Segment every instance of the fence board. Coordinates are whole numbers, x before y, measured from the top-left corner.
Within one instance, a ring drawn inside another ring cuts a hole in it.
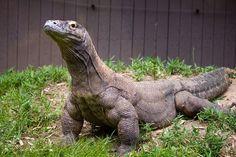
[[[185,62],[185,63],[189,64],[190,63],[191,53],[192,40],[191,36],[192,34],[191,29],[192,25],[192,16],[193,12],[192,7],[192,0],[182,0],[181,12],[180,23],[180,36],[179,43],[180,41],[179,50],[179,56],[180,58],[184,58]]]
[[[144,48],[145,42],[144,44],[145,34],[145,0],[135,0],[134,11],[134,16],[133,33],[133,42],[132,53],[132,57],[135,58],[140,56],[142,57],[144,52]]]
[[[40,66],[50,64],[52,60],[51,59],[51,45],[52,41],[43,31],[39,31],[41,32],[40,37],[40,58],[39,63],[40,61]],[[46,21],[52,19],[52,4],[53,4],[51,0],[47,0],[49,1],[41,1],[41,22],[40,26],[42,30],[42,28]]]
[[[97,0],[89,0],[88,3],[88,8],[87,25],[87,29],[93,41],[94,46],[97,48],[98,36],[99,19],[99,9],[100,11],[99,5],[99,1]]]
[[[18,69],[21,70],[27,67],[28,55],[28,20],[29,4],[29,0],[23,0],[19,1],[19,11],[18,16],[19,14],[18,24],[18,28],[16,29],[20,30],[18,32],[18,59]]]
[[[40,19],[40,11],[41,13],[40,5],[41,5],[40,1],[36,0],[30,0],[29,3],[29,29],[28,52],[28,64],[35,66],[39,66],[40,54],[40,34],[41,30]]]
[[[0,22],[7,25],[0,25],[1,32],[0,33],[0,72],[9,68],[23,69],[29,64],[36,66],[41,66],[47,64],[63,64],[58,47],[42,30],[45,21],[49,19],[58,19],[75,20],[86,27],[91,36],[100,56],[105,59],[115,56],[115,59],[120,59],[128,63],[130,57],[157,56],[163,59],[179,57],[187,63],[195,63],[205,65],[215,64],[219,66],[225,65],[231,67],[235,66],[236,62],[236,4],[235,0],[140,0],[12,0],[10,1],[0,0],[0,4],[2,7],[0,11]]]
[[[87,14],[88,4],[87,0],[77,0],[76,14],[76,18],[77,22],[78,22],[84,26],[85,28],[87,25]]]
[[[76,18],[76,3],[77,5],[76,0],[65,0],[64,6],[65,8],[64,14],[64,18],[67,20],[74,20],[75,22]]]
[[[110,31],[109,33],[110,25],[110,0],[102,0],[100,1],[99,10],[99,19],[98,42],[98,52],[99,56],[103,59],[108,59],[109,57],[109,37]]]
[[[18,14],[18,0],[9,0],[8,5],[8,43],[7,47],[8,51],[7,54],[8,52],[8,68],[13,67],[15,67],[17,70],[17,56],[18,58],[17,51],[17,38],[18,38],[17,34]]]
[[[8,44],[7,46],[8,50],[7,54],[8,52],[8,68],[15,67],[17,70],[17,57],[18,59],[17,51],[18,43],[17,43],[18,23],[18,0],[10,0],[12,1],[8,1],[8,16],[7,14],[8,20],[7,26],[8,28]]]
[[[7,68],[7,34],[8,30],[7,28],[8,24],[7,26],[8,17],[6,16],[8,12],[8,2],[2,1],[0,1],[0,5],[1,7],[0,11],[0,15],[4,15],[2,16],[0,16],[0,24],[1,22],[0,28],[1,32],[0,30],[0,73],[6,70]]]
[[[169,28],[168,45],[168,57],[171,58],[175,58],[179,56],[179,51],[178,53],[179,48],[179,44],[180,26],[180,19],[181,1],[179,0],[170,0],[169,20]]]
[[[203,27],[203,35],[202,44],[203,42],[202,51],[202,65],[210,65],[212,64],[213,46],[213,36],[214,18],[214,0],[205,0],[204,3],[204,10]]]
[[[157,5],[158,1],[156,0],[147,0],[146,3],[146,9],[145,26],[145,37],[144,54],[146,56],[150,56],[155,57],[157,53],[156,52],[156,41],[157,23],[157,17],[156,19],[157,11]]]
[[[156,46],[157,56],[158,56],[162,59],[167,59],[168,38],[169,14],[169,2],[170,4],[169,0],[158,0],[157,13],[157,25],[156,30],[157,28],[156,39]]]
[[[224,51],[224,40],[225,22],[225,2],[227,1],[223,0],[215,0],[215,6],[214,30],[214,34],[213,51],[213,64],[221,66],[223,66],[223,61],[224,61],[223,57]]]
[[[120,45],[121,47],[121,14],[122,0],[111,0],[111,7],[110,24],[110,37],[109,54],[109,58],[114,57],[116,57],[116,59],[120,59],[119,56],[121,48]]]
[[[236,36],[236,21],[235,19],[236,11],[234,7],[235,5],[236,7],[236,1],[234,0],[230,0],[226,1],[226,19],[225,32],[224,49],[224,65],[228,67],[232,67],[236,66],[235,59],[236,61],[236,44],[235,40]]]
[[[129,61],[132,54],[132,37],[133,19],[133,12],[134,0],[128,0],[130,1],[124,0],[123,0],[122,9],[122,17],[121,40],[121,49],[120,56],[121,60],[126,62],[127,63]]]
[[[190,63],[199,65],[201,64],[201,60],[202,44],[202,38],[203,20],[203,1],[199,0],[193,0],[193,5],[192,26],[192,42],[191,57],[191,61]]]

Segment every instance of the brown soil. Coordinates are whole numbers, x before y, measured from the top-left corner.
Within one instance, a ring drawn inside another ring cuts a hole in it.
[[[227,90],[223,95],[224,97],[223,99],[218,101],[220,105],[221,104],[226,105],[233,103],[231,102],[236,102],[236,79],[232,79],[232,83]]]

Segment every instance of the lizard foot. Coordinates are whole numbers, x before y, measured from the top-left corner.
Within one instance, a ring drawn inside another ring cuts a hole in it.
[[[125,154],[130,152],[132,150],[132,146],[128,145],[123,145],[125,144],[121,145],[120,145],[117,150],[117,154],[120,156],[125,155]]]
[[[232,104],[228,106],[228,109],[230,109],[234,107],[236,107],[236,102],[233,102]]]
[[[61,142],[62,145],[70,145],[74,143],[75,143],[76,139],[74,135],[72,134],[67,134],[66,136],[65,134]]]

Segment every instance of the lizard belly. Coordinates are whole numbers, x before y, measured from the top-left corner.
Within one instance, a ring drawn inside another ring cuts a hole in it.
[[[88,106],[83,104],[84,105],[79,105],[79,107],[81,111],[82,115],[86,121],[87,121],[96,125],[102,126],[105,125],[102,121],[102,120],[97,118],[97,117],[99,113],[98,114],[94,114],[95,112],[91,110]],[[100,111],[97,109],[96,109],[96,110]]]
[[[171,122],[176,116],[176,110],[174,96],[175,98],[175,93],[181,89],[181,86],[179,82],[175,81],[159,80],[161,81],[153,81],[149,82],[149,81],[140,82],[136,83],[136,89],[139,100],[137,104],[136,103],[135,108],[139,117],[140,121],[149,123],[153,123],[156,127],[160,128],[169,125]]]
[[[161,128],[166,126],[169,125],[176,116],[176,111],[174,99],[174,96],[167,96],[169,97],[155,99],[151,101],[149,100],[141,99],[137,104],[135,107],[136,110],[138,115],[141,122],[151,123],[158,128]]]
[[[91,100],[86,100],[82,102],[84,103],[80,103],[79,107],[81,111],[82,115],[86,121],[87,121],[93,124],[100,126],[111,126],[111,125],[107,119],[106,113],[107,111],[102,106],[96,99],[89,99]]]

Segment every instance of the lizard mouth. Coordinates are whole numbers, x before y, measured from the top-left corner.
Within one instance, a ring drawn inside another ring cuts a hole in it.
[[[57,42],[61,40],[60,35],[61,37],[61,34],[52,30],[50,27],[46,26],[45,28],[44,26],[44,32],[48,35],[54,40]]]
[[[58,23],[58,20],[48,20],[43,27],[44,32],[51,37],[53,37],[51,38],[57,42],[62,41],[65,39],[65,34],[62,29],[57,23]]]
[[[44,31],[48,32],[47,31],[64,32],[63,31],[61,27],[62,27],[62,26],[59,21],[60,20],[50,20],[46,21],[46,22],[43,27]]]

